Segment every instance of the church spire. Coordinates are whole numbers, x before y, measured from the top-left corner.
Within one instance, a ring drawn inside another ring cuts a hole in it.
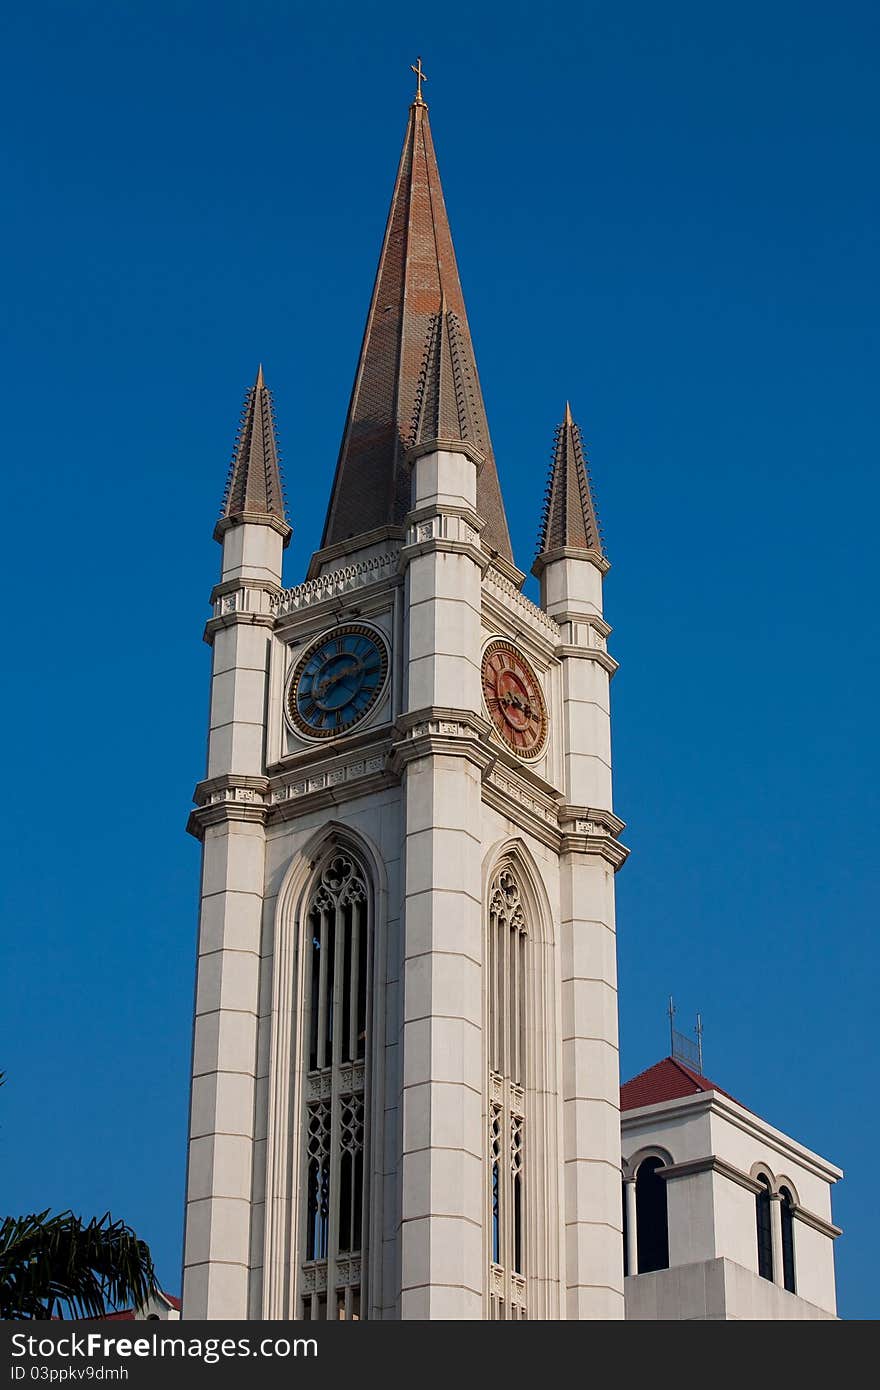
[[[547,485],[543,517],[538,543],[538,555],[533,571],[539,574],[551,553],[560,550],[577,551],[598,562],[600,568],[607,568],[602,537],[588,472],[580,430],[572,416],[570,405],[566,402],[564,418],[556,430],[554,452]]]
[[[406,455],[413,447],[423,450],[430,444],[463,447],[478,465],[477,509],[485,523],[482,544],[512,563],[510,540],[428,119],[428,108],[420,93],[425,74],[416,69],[419,86],[409,117],[322,540],[322,548],[381,527],[400,524],[410,508],[410,478]]]
[[[255,382],[246,395],[233,456],[230,466],[221,512],[214,534],[219,541],[231,527],[242,522],[269,525],[283,536],[286,546],[292,531],[287,522],[279,458],[275,434],[274,410],[270,392],[265,383],[261,363]]]

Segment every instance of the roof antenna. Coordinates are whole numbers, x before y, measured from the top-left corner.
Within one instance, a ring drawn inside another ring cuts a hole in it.
[[[674,1025],[676,1010],[673,998],[670,995],[667,1009],[670,1031],[670,1054],[672,1059],[680,1062],[703,1075],[703,1028],[701,1014],[697,1013],[693,1039],[677,1030]]]

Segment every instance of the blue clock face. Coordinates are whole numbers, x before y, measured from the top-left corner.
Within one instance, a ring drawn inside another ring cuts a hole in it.
[[[322,636],[309,646],[297,665],[289,688],[288,715],[297,729],[309,738],[331,738],[348,730],[369,712],[383,689],[388,668],[388,652],[384,642],[373,629],[358,625],[346,625]]]

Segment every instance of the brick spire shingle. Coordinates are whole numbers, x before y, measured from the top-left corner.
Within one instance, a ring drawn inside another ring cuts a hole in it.
[[[554,452],[548,480],[543,517],[538,543],[538,565],[551,552],[562,549],[580,551],[604,560],[604,547],[579,428],[573,418],[567,402],[564,418],[556,430]]]
[[[271,525],[284,536],[286,545],[292,531],[287,522],[279,458],[275,434],[274,411],[270,392],[264,381],[262,365],[260,365],[255,383],[247,392],[226,485],[220,518],[215,529],[215,538],[220,540],[231,526],[244,522]]]
[[[410,507],[410,480],[406,451],[435,442],[465,444],[478,462],[477,509],[485,523],[482,543],[512,563],[512,551],[425,103],[417,98],[411,108],[324,530],[321,548],[387,525],[400,523]]]

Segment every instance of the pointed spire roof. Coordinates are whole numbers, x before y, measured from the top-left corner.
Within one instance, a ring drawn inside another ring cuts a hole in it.
[[[410,441],[410,448],[424,450],[446,443],[456,447],[464,446],[478,466],[482,466],[491,448],[484,415],[477,407],[477,385],[470,341],[458,315],[448,308],[443,293],[438,312],[430,317],[423,361],[417,385]]]
[[[275,433],[274,409],[270,392],[264,381],[262,364],[260,364],[255,382],[246,395],[224,495],[220,518],[215,529],[215,538],[220,540],[231,526],[244,522],[271,525],[283,535],[286,544],[292,532],[287,522],[279,458]]]
[[[607,567],[603,542],[580,431],[572,416],[570,405],[566,402],[564,419],[556,429],[554,451],[547,486],[542,524],[538,544],[538,569],[548,553],[562,549],[582,552]]]
[[[477,509],[484,521],[483,544],[512,564],[512,551],[425,102],[418,96],[411,107],[322,541],[322,549],[373,529],[400,524],[410,507],[409,450],[439,443],[465,448],[478,464]]]

